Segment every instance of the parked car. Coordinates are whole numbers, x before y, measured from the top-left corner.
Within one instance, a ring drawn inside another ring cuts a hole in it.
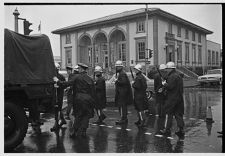
[[[209,83],[209,84],[214,85],[212,84],[217,84],[221,85],[222,83],[222,69],[215,69],[211,70],[208,70],[206,75],[200,76],[198,78],[198,83],[199,81],[201,85]]]
[[[114,102],[115,94],[115,82],[116,76],[115,74],[110,78],[112,79],[107,80],[106,83],[106,92],[107,102]],[[149,79],[146,75],[143,74],[143,75],[146,79],[147,83],[147,87],[146,94],[148,99],[149,99],[153,96],[154,90],[154,81],[153,79]],[[132,83],[133,79],[132,80],[132,76],[130,72],[127,72],[127,75],[131,83]],[[133,91],[133,88],[132,89]]]

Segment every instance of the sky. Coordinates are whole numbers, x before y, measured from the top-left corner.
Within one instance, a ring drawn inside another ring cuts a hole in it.
[[[60,55],[60,41],[59,35],[54,34],[50,33],[54,30],[83,22],[94,19],[125,11],[137,9],[146,7],[144,4],[140,5],[135,5],[131,4],[127,5],[88,5],[36,5],[34,2],[33,5],[4,5],[4,27],[14,31],[14,18],[13,11],[17,8],[20,14],[19,17],[27,19],[30,23],[34,23],[29,27],[34,30],[30,34],[39,34],[38,26],[41,22],[41,33],[48,35],[50,39],[54,57]],[[182,18],[188,21],[198,25],[213,32],[211,35],[207,35],[207,39],[221,44],[222,49],[222,6],[219,4],[195,4],[187,5],[189,4],[159,5],[155,4],[151,6],[149,3],[148,8],[159,8],[170,13]],[[19,19],[19,33],[23,33],[23,21]]]

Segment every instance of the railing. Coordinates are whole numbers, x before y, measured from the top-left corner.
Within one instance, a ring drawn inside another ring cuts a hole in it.
[[[190,70],[183,66],[178,66],[178,70],[182,71],[184,73],[189,76],[193,78],[198,78],[199,75],[198,75]]]

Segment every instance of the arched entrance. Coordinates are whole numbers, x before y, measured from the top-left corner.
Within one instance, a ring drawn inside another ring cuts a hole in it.
[[[109,45],[110,57],[111,67],[114,68],[115,68],[115,62],[118,60],[122,60],[125,66],[126,64],[126,39],[124,34],[122,30],[117,29],[113,31],[112,32],[109,37]]]
[[[82,36],[79,42],[79,62],[81,62],[87,64],[88,66],[92,66],[92,51],[91,40],[89,36],[85,35],[83,36]]]
[[[94,53],[94,64],[95,66],[98,65],[102,67],[102,68],[107,70],[109,67],[109,61],[108,44],[106,35],[102,32],[98,32],[94,37],[93,39],[94,45],[93,43]]]

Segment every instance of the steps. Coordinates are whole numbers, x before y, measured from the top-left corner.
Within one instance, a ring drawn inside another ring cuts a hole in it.
[[[198,75],[190,70],[183,66],[178,66],[177,69],[177,71],[182,73],[188,78],[192,78],[197,79],[199,75]]]

